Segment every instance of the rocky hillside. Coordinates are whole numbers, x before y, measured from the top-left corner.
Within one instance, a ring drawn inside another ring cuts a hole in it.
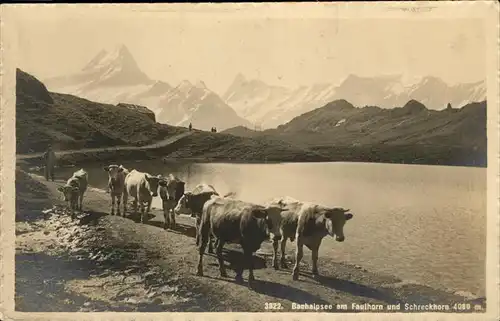
[[[164,81],[152,80],[142,71],[126,46],[120,45],[108,50],[102,50],[85,66],[78,72],[72,75],[53,78],[44,80],[48,88],[53,91],[74,95],[98,102],[111,104],[124,103],[135,104],[145,106],[154,112],[158,122],[176,126],[186,126],[191,122],[196,129],[209,130],[214,126],[221,130],[240,125],[249,126],[249,122],[240,116],[216,94],[205,86],[205,84],[201,81],[193,85],[188,81],[182,81],[179,85],[174,87]]]
[[[359,107],[364,106],[378,106],[382,108],[391,108],[403,105],[410,100],[416,100],[426,105],[428,109],[437,110],[444,109],[447,104],[451,103],[453,107],[460,107],[471,102],[479,102],[486,99],[486,86],[484,81],[466,84],[449,85],[437,77],[425,77],[421,79],[407,79],[401,75],[383,76],[371,78],[352,75],[338,83],[314,84],[310,86],[301,86],[297,88],[288,88],[269,85],[259,80],[247,80],[241,73],[235,79],[223,96],[224,100],[240,115],[253,123],[261,126],[265,129],[274,128],[289,121],[302,114],[323,106],[329,102],[336,100],[344,99]]]
[[[182,128],[178,128],[156,123],[144,109],[140,111],[115,105],[98,103],[70,95],[49,92],[44,84],[31,75],[30,75],[17,68],[16,77],[16,139],[17,153],[35,152],[44,150],[49,142],[57,149],[65,149],[89,147],[97,147],[117,145],[140,145],[149,143],[186,130]]]
[[[486,163],[487,142],[486,137],[486,101],[468,104],[460,108],[448,108],[439,111],[431,110],[416,100],[411,100],[402,107],[391,109],[385,109],[378,107],[369,107],[357,108],[345,100],[336,100],[322,107],[304,114],[277,128],[259,132],[248,129],[234,128],[224,132],[245,137],[272,137],[315,150],[333,159],[339,160],[386,161],[414,163],[481,165]]]

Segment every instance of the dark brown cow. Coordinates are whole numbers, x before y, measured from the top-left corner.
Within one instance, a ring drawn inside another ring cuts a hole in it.
[[[259,249],[263,241],[269,238],[269,231],[272,227],[272,223],[268,218],[270,212],[280,212],[286,209],[283,207],[266,207],[232,199],[213,196],[212,199],[206,202],[203,208],[201,223],[199,228],[201,243],[199,247],[199,257],[197,269],[197,275],[203,276],[203,255],[211,233],[217,240],[216,252],[219,264],[220,274],[222,278],[227,276],[224,265],[222,255],[222,250],[225,243],[237,243],[241,245],[243,249],[245,260],[248,264],[249,270],[248,284],[251,287],[254,280],[253,269],[253,253]],[[240,264],[236,273],[235,279],[240,284],[243,280],[243,266]]]
[[[204,184],[203,183],[197,185],[193,190],[189,192],[185,192],[183,196],[179,200],[174,210],[176,214],[189,214],[196,219],[195,223],[196,233],[196,245],[199,246],[199,226],[201,221],[201,217],[204,204],[214,196],[219,196],[215,189],[212,185]],[[210,236],[208,251],[209,253],[213,253],[213,238],[214,237]],[[228,197],[234,194],[233,193],[228,193],[222,197]]]
[[[318,270],[317,265],[319,248],[324,237],[328,235],[335,237],[336,241],[343,242],[345,238],[343,229],[346,222],[352,218],[354,214],[346,213],[350,210],[337,207],[332,208],[307,202],[298,201],[288,197],[283,198],[277,198],[271,201],[268,206],[283,204],[288,210],[281,212],[279,216],[273,216],[269,218],[273,221],[274,227],[271,233],[274,234],[273,241],[273,266],[277,269],[277,256],[278,242],[281,238],[281,267],[286,268],[285,259],[285,250],[287,238],[293,242],[297,238],[295,264],[293,269],[292,276],[293,280],[297,280],[299,275],[299,264],[303,256],[303,247],[304,245],[312,251],[312,271],[313,275],[318,275]]]

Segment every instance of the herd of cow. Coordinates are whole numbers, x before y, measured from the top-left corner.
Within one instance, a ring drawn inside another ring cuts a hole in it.
[[[153,197],[160,195],[163,204],[164,228],[175,228],[175,216],[181,214],[188,214],[195,218],[196,242],[199,252],[197,275],[203,276],[203,257],[207,244],[209,253],[213,253],[214,249],[219,263],[220,275],[226,277],[222,254],[224,243],[236,243],[241,245],[249,271],[248,283],[251,288],[253,279],[253,253],[259,249],[264,241],[272,236],[273,250],[273,265],[274,269],[287,268],[285,260],[285,249],[287,240],[296,241],[295,262],[292,273],[293,280],[297,280],[299,275],[299,264],[303,256],[303,245],[312,251],[312,273],[318,276],[318,251],[323,238],[327,235],[334,237],[339,242],[343,242],[345,238],[343,231],[345,223],[354,216],[348,210],[338,207],[333,208],[285,197],[276,198],[268,202],[265,206],[234,199],[228,195],[220,196],[211,185],[200,184],[190,192],[185,191],[185,183],[172,174],[165,177],[160,175],[156,176],[135,170],[129,171],[121,165],[108,165],[103,168],[108,174],[108,186],[111,197],[111,216],[116,213],[120,216],[120,205],[123,200],[123,216],[125,216],[129,197],[133,198],[134,212],[138,214],[137,207],[141,210],[141,223],[144,223],[150,210]],[[63,194],[73,213],[76,209],[82,210],[82,199],[88,185],[88,173],[81,169],[74,173],[64,186],[57,188]],[[236,272],[236,282],[242,282],[243,265]],[[281,257],[278,265],[278,247],[281,241]]]

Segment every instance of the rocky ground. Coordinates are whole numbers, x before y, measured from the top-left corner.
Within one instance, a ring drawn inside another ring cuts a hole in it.
[[[72,219],[57,193],[56,187],[64,181],[47,182],[39,176],[17,170],[16,175],[16,310],[28,312],[127,311],[183,311],[187,312],[210,311],[240,311],[265,312],[270,303],[277,303],[278,311],[292,311],[292,303],[306,304],[333,304],[333,311],[351,312],[353,302],[361,306],[365,303],[386,305],[400,303],[403,310],[405,303],[425,304],[430,303],[450,304],[468,302],[485,310],[485,300],[481,298],[467,298],[421,285],[407,283],[394,277],[371,272],[361,268],[320,256],[319,267],[321,276],[314,279],[310,273],[310,254],[306,249],[300,281],[292,281],[290,270],[273,270],[271,263],[271,244],[265,242],[255,258],[255,275],[257,283],[253,290],[234,282],[233,264],[240,261],[241,253],[237,246],[228,246],[224,253],[229,278],[220,278],[215,256],[207,254],[204,263],[205,277],[195,276],[197,253],[195,246],[193,221],[190,217],[178,216],[178,229],[165,231],[161,227],[163,216],[158,209],[154,209],[148,224],[139,224],[134,216],[121,217],[108,215],[110,203],[109,195],[102,191],[90,188],[84,198],[84,211]],[[293,258],[293,245],[288,245],[288,259]],[[346,304],[347,310],[341,307],[336,304]]]

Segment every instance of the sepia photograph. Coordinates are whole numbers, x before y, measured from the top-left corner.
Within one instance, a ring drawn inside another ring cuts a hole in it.
[[[253,312],[337,314],[414,314],[428,313],[468,315],[476,320],[498,319],[498,31],[498,2],[462,3],[381,2],[371,5],[336,3],[45,5],[2,6],[2,193],[2,313],[34,313],[63,312],[84,315],[101,312],[195,312],[198,319],[206,312]]]

